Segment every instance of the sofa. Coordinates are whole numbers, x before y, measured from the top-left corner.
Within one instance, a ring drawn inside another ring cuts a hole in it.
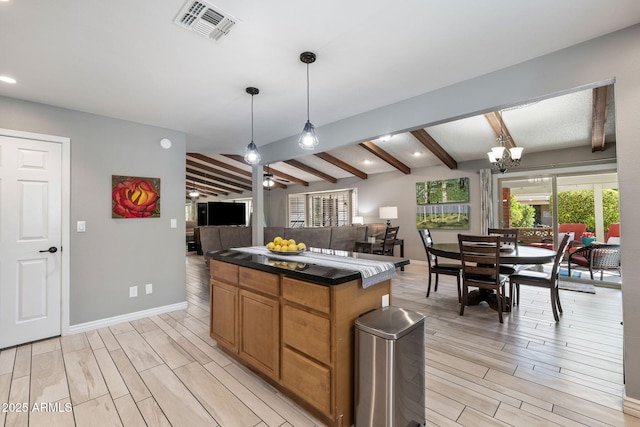
[[[386,224],[367,224],[369,225],[334,227],[309,227],[297,228],[275,227],[264,227],[264,242],[268,242],[279,236],[285,239],[293,239],[297,242],[304,242],[307,247],[327,248],[337,250],[354,251],[356,241],[364,241],[369,236],[374,236],[379,239],[383,238],[386,228]],[[198,254],[206,254],[207,252],[252,245],[252,227],[202,226],[196,228],[196,243]]]

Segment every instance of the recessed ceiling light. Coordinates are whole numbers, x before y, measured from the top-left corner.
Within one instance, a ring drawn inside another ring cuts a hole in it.
[[[386,135],[382,136],[378,139],[382,142],[384,142],[388,141],[391,137],[391,135]]]
[[[6,76],[0,76],[0,81],[5,82],[3,83],[15,84],[16,82],[16,80],[10,77]],[[4,0],[0,0],[1,1],[6,1]]]
[[[370,164],[373,162],[369,159],[365,159],[363,163],[366,164]]]
[[[422,152],[418,151],[414,152],[413,155],[414,157],[418,157],[422,155]]]

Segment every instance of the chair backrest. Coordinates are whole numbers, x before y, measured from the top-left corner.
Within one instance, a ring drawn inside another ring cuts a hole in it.
[[[465,235],[458,234],[458,238],[462,264],[463,280],[474,275],[491,276],[495,276],[496,284],[499,282],[500,258],[500,253],[501,237],[497,235],[491,236]]]
[[[417,229],[420,236],[423,246],[425,250],[426,257],[428,264],[429,271],[431,271],[432,265],[432,260],[437,266],[437,257],[436,257],[430,253],[430,249],[433,244],[433,239],[430,233],[430,229]]]
[[[397,233],[398,235],[399,226],[395,227],[387,227],[384,238],[383,247],[383,255],[393,255],[394,247],[396,243]]]
[[[611,240],[609,239],[617,239],[616,242],[619,242],[620,234],[620,223],[611,223],[607,232],[605,243],[613,243],[614,240],[609,241]]]
[[[573,233],[575,240],[579,240],[584,232],[586,232],[586,228],[587,228],[586,224],[580,223],[564,223],[558,225],[558,232],[561,233],[569,233],[569,232]]]
[[[591,248],[590,255],[590,264],[592,269],[619,269],[621,260],[620,245],[614,244],[593,244],[589,246]]]
[[[559,267],[562,260],[566,251],[566,249],[569,243],[570,235],[569,233],[565,233],[562,239],[559,244],[552,269],[550,277],[554,280],[558,277]]]
[[[517,247],[518,246],[519,230],[518,228],[488,228],[488,235],[496,235],[501,236],[501,243],[506,244]]]

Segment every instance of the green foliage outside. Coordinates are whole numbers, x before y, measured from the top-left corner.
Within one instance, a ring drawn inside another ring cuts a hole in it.
[[[530,228],[534,226],[535,222],[535,210],[532,206],[518,202],[515,195],[511,194],[510,199],[510,223],[512,227]]]
[[[558,193],[558,202],[559,206],[558,215],[558,221],[560,224],[565,223],[583,223],[587,225],[587,231],[595,232],[594,196],[594,192],[589,190],[582,190],[578,191],[570,191]],[[603,219],[605,231],[609,229],[610,224],[619,222],[619,199],[618,190],[602,190],[603,212]],[[553,210],[552,202],[549,209]]]

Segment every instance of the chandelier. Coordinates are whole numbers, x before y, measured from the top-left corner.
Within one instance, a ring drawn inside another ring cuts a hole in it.
[[[507,135],[502,128],[502,123],[503,125],[501,114],[500,116],[500,122],[501,126],[500,133],[496,139],[497,145],[498,146],[492,147],[491,151],[487,153],[491,164],[494,169],[498,170],[502,173],[505,173],[507,169],[519,166],[521,160],[523,149],[522,147],[515,147],[511,140],[510,136]],[[507,146],[512,147],[507,149]]]

